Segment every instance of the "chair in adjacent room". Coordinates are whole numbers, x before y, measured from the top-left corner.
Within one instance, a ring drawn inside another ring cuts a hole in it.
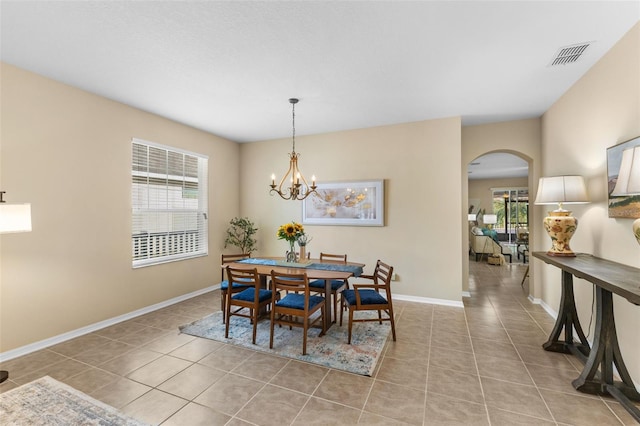
[[[228,281],[232,288],[236,283],[243,286],[244,290],[237,292],[226,291],[225,314],[225,338],[228,338],[230,325],[231,316],[237,316],[248,318],[251,322],[253,326],[253,334],[252,343],[256,344],[257,325],[260,314],[272,303],[272,290],[261,289],[261,281],[256,269],[249,270],[232,268],[228,265],[226,268]]]
[[[277,273],[273,271],[271,273],[272,297],[270,339],[270,348],[273,349],[274,331],[275,324],[282,325],[300,327],[303,329],[303,345],[302,354],[306,356],[307,339],[308,329],[319,322],[322,326],[322,334],[325,333],[324,319],[325,311],[325,298],[320,296],[311,295],[308,278],[306,274],[295,274]],[[281,300],[277,300],[277,294],[287,293]],[[314,318],[311,317],[319,311],[321,313]]]
[[[239,254],[221,254],[221,280],[220,284],[221,296],[221,310],[223,314],[223,323],[225,320],[225,306],[227,293],[229,290],[229,284],[228,280],[225,280],[225,275],[226,265],[230,263],[249,258],[251,254],[245,253]],[[231,288],[231,292],[233,293],[242,291],[248,287],[241,284],[235,283]]]
[[[349,312],[348,337],[348,343],[351,344],[352,330],[353,322],[361,322],[378,321],[381,325],[383,321],[390,321],[393,338],[394,342],[396,338],[395,325],[390,285],[393,272],[393,267],[388,265],[378,259],[373,275],[369,276],[362,275],[358,278],[368,278],[374,281],[370,284],[353,284],[353,289],[347,289],[342,292],[342,306],[348,308]],[[354,311],[378,311],[378,318],[368,318],[366,317],[354,318]],[[340,316],[340,325],[342,325],[343,315],[343,309],[341,309]],[[385,311],[386,317],[381,314]]]
[[[333,322],[337,322],[338,295],[344,291],[344,290],[349,288],[348,280],[331,280],[331,291],[333,302]],[[341,255],[320,252],[320,261],[329,261],[346,264],[347,262],[347,254]],[[311,291],[319,293],[323,295],[325,294],[325,280],[313,280],[309,284]]]

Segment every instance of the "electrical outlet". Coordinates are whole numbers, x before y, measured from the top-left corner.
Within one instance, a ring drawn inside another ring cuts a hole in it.
[[[392,275],[391,280],[393,281],[397,281],[398,279],[397,274],[394,272]]]

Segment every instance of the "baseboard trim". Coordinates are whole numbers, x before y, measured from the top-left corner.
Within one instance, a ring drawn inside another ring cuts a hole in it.
[[[541,306],[553,319],[557,319],[558,313],[558,312],[549,306],[544,300],[540,299],[538,299]]]
[[[393,299],[420,303],[429,304],[458,307],[464,307],[462,301],[458,301],[442,299],[437,299],[406,295],[402,295],[394,294]]]
[[[24,346],[6,352],[0,353],[0,362],[5,362],[15,358],[29,354],[58,344],[66,341],[116,324],[155,311],[191,298],[220,288],[219,284],[205,288],[183,295],[125,314],[102,321],[65,333]]]

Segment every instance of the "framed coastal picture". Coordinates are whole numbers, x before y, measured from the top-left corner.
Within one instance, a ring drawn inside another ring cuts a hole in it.
[[[304,200],[302,206],[303,224],[318,225],[376,226],[384,226],[384,180],[370,180],[368,181],[353,181],[318,183],[316,191]]]
[[[630,172],[632,164],[637,163],[640,158],[640,137],[635,138],[621,143],[607,149],[607,170],[608,192],[608,216],[611,218],[640,218],[640,190],[635,186],[638,186]],[[638,168],[638,163],[633,166]]]

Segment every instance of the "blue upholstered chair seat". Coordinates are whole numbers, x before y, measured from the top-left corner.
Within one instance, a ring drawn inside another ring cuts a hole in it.
[[[309,282],[309,287],[317,289],[321,289],[324,290],[325,286],[325,280],[316,280]],[[331,288],[334,292],[335,291],[346,284],[343,280],[332,280],[331,283]]]
[[[220,289],[223,290],[227,290],[229,286],[229,284],[227,280],[223,280],[220,284]],[[248,287],[237,282],[234,282],[232,286],[232,288],[237,289]]]
[[[244,290],[232,296],[232,299],[244,301],[249,302],[253,302],[255,297],[255,289],[252,287]],[[271,299],[273,293],[269,290],[263,289],[259,289],[259,302],[262,302]]]
[[[377,291],[370,289],[361,289],[359,290],[361,306],[362,305],[387,304],[387,300],[381,295]],[[354,289],[345,290],[342,294],[343,298],[351,305],[356,305],[356,294]]]
[[[303,294],[289,293],[282,299],[275,304],[278,306],[294,309],[304,310],[304,305],[305,297]],[[324,303],[324,298],[320,296],[309,296],[309,309],[311,309],[320,303]]]

